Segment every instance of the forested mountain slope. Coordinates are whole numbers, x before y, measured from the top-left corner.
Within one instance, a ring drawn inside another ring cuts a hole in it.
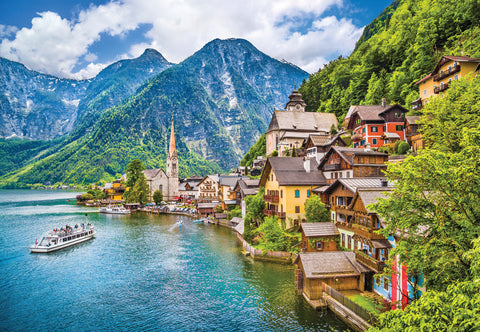
[[[397,0],[366,28],[353,53],[347,58],[337,58],[313,75],[299,89],[305,99],[308,111],[333,112],[342,120],[351,104],[379,104],[384,96],[389,103],[398,103],[409,106],[410,102],[418,98],[418,88],[412,84],[431,71],[443,54],[480,57],[480,2],[476,0],[459,1],[429,0]]]

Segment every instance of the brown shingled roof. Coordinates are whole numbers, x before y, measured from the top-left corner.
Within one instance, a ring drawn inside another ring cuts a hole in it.
[[[300,228],[304,230],[303,231],[306,237],[311,237],[332,236],[338,235],[340,234],[335,224],[331,222],[318,222],[316,223],[301,223]]]
[[[337,146],[332,146],[327,152],[318,166],[320,170],[333,152],[337,152],[341,158],[342,158],[350,165],[352,165],[354,161],[354,156],[358,155],[371,156],[385,156],[388,154],[374,151],[365,151],[365,149],[357,148],[352,148]]]
[[[355,253],[351,251],[334,251],[332,252],[314,252],[300,253],[297,260],[301,260],[302,265],[305,272],[305,277],[309,279],[316,278],[320,279],[323,278],[331,278],[335,276],[339,277],[358,276],[362,273],[372,271],[356,261]]]

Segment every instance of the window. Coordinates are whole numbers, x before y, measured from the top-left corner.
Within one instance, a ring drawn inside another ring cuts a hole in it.
[[[323,250],[323,242],[319,242],[321,241],[315,243],[315,245],[317,250]]]
[[[310,190],[307,190],[307,197],[310,197],[311,193]]]
[[[362,133],[365,133],[365,127],[362,128]]]
[[[295,206],[295,213],[300,213],[300,206]]]
[[[280,197],[283,198],[283,190],[281,190],[280,193]]]
[[[372,140],[372,144],[375,145],[377,144],[377,138],[373,138]]]
[[[459,79],[458,74],[454,76],[454,79],[457,80]]]
[[[396,131],[403,131],[403,125],[396,125]]]
[[[443,90],[444,88],[444,84],[442,81],[440,84],[440,89]]]
[[[350,173],[348,170],[346,173],[346,177],[349,178],[350,178]]]
[[[398,118],[398,113],[394,113],[394,117],[397,118]]]
[[[423,95],[425,96],[427,94],[427,90],[425,89],[424,88]]]
[[[378,127],[376,126],[372,126],[371,128],[371,132],[378,132]]]
[[[295,190],[295,197],[298,198],[300,197],[300,193],[299,190]]]
[[[342,247],[345,247],[345,235],[343,232],[341,235],[341,243]]]

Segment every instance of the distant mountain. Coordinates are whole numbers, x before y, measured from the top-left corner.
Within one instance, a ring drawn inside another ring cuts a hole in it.
[[[103,70],[93,79],[79,81],[59,78],[39,73],[28,69],[23,65],[0,57],[0,119],[0,137],[8,137],[15,136],[33,139],[50,139],[62,136],[70,132],[81,122],[86,127],[92,124],[101,112],[110,107],[117,105],[125,99],[133,94],[137,88],[147,80],[172,65],[161,54],[154,50],[148,48],[144,54],[135,59],[123,60],[114,63]]]
[[[222,40],[216,39],[178,65],[172,66],[144,83],[137,89],[136,94],[117,106],[101,112],[95,110],[105,108],[111,98],[109,92],[95,100],[95,93],[88,93],[98,81],[101,86],[98,91],[107,91],[106,85],[101,85],[101,73],[86,87],[85,100],[90,96],[90,103],[83,100],[79,103],[80,114],[75,130],[63,139],[61,143],[45,152],[38,158],[25,163],[26,167],[4,177],[1,182],[32,183],[54,182],[75,183],[88,183],[110,178],[123,173],[128,162],[136,158],[141,159],[147,167],[164,167],[169,124],[174,120],[180,161],[180,175],[206,174],[236,167],[242,156],[266,129],[274,108],[283,108],[293,88],[308,77],[308,73],[293,65],[276,60],[262,53],[246,40],[236,39]],[[115,67],[107,70],[114,70],[117,78],[121,71]],[[101,107],[93,107],[98,102]]]

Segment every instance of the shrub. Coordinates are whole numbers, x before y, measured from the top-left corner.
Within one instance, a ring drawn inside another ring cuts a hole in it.
[[[410,149],[410,145],[405,141],[401,141],[401,142],[398,146],[398,154],[405,154]]]

